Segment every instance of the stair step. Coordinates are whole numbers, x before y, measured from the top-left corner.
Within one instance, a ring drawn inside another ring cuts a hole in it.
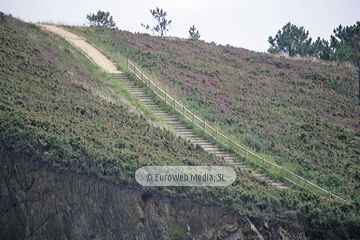
[[[202,148],[207,149],[211,149],[215,151],[218,151],[219,149],[219,148],[213,145],[205,145],[197,144],[200,145]]]
[[[214,152],[218,149],[216,148],[206,147],[202,147],[204,150]]]
[[[173,125],[175,126],[171,126],[175,129],[181,130],[182,129],[186,129],[190,131],[192,129],[190,129],[185,126],[177,126]]]
[[[234,167],[241,168],[239,169],[245,170],[249,170],[246,166],[239,164],[234,164],[228,163]]]
[[[234,162],[238,160],[234,157],[229,157],[231,156],[227,157],[223,157],[224,159],[225,160],[230,162]]]
[[[199,145],[203,147],[204,148],[210,148],[218,150],[221,150],[219,148],[212,144],[208,144],[196,143]]]
[[[180,127],[176,127],[172,126],[174,129],[179,130],[186,130],[190,132],[191,131],[193,130],[191,129],[190,129],[185,126]]]
[[[284,185],[282,184],[284,183],[270,183],[270,185],[274,186],[280,189],[285,189],[290,188]]]
[[[248,168],[240,163],[228,163],[231,165],[235,167],[246,169],[248,169]]]
[[[160,111],[161,109],[159,106],[152,102],[141,102],[144,104],[148,106],[149,107],[155,107],[159,108]]]
[[[153,99],[149,97],[138,97],[139,102],[140,101],[149,102],[153,102]]]
[[[145,93],[145,90],[141,88],[129,88],[128,90],[132,92],[140,92]]]
[[[183,129],[175,129],[178,133],[183,132],[189,132],[192,130],[185,128]]]
[[[178,127],[187,127],[185,125],[181,124],[175,124],[171,127],[175,127],[173,128]]]
[[[230,154],[226,152],[220,151],[219,151],[215,154],[220,155],[221,155],[225,157],[228,156],[230,156]]]
[[[206,141],[197,141],[198,144],[203,145],[209,145],[216,146],[214,144]]]
[[[144,104],[146,107],[153,111],[161,110],[161,108],[160,108],[156,105],[150,105]]]
[[[132,87],[131,87],[127,90],[132,91],[136,91],[134,90],[139,91],[144,91],[145,93],[145,90],[144,89],[139,87],[134,86]]]
[[[165,112],[157,112],[153,111],[153,113],[160,116],[161,115],[162,116],[168,114]]]
[[[186,136],[191,135],[193,136],[193,132],[179,132],[179,134]]]
[[[265,176],[261,176],[257,178],[264,181],[266,181],[270,180],[270,178]]]
[[[165,116],[164,119],[175,120],[179,121],[179,119],[177,117],[173,116]]]
[[[274,182],[270,183],[271,185],[276,186],[281,186],[284,184],[282,183],[277,182]]]
[[[188,139],[191,141],[199,143],[206,142],[207,142],[207,141],[203,139],[197,139],[199,138],[195,139]]]
[[[178,123],[179,122],[178,119],[163,119],[168,123]]]
[[[210,150],[214,152],[214,153],[218,151],[218,148],[214,146],[204,145],[200,145],[199,143],[199,147],[200,146],[206,150]]]
[[[203,138],[195,137],[191,138],[189,138],[190,141],[194,141],[203,140]]]
[[[213,144],[211,143],[206,140],[202,139],[197,139],[199,140],[195,140],[199,143],[209,144]]]

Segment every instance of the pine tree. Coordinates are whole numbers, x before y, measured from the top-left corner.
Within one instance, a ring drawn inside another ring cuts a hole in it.
[[[199,33],[199,31],[195,28],[194,24],[191,28],[190,26],[189,32],[190,36],[188,37],[192,40],[199,40],[201,36]]]
[[[268,41],[271,45],[267,52],[277,52],[291,56],[291,57],[298,56],[302,57],[309,56],[311,51],[312,39],[308,38],[309,32],[302,27],[298,27],[294,25],[289,22],[276,34],[274,38],[269,35]]]
[[[157,22],[157,24],[150,30],[154,32],[154,33],[157,32],[160,36],[164,36],[169,29],[172,22],[172,20],[166,20],[167,12],[163,11],[163,9],[156,8],[155,10],[150,10],[151,13]],[[147,29],[151,28],[148,25],[140,24]]]
[[[98,26],[110,28],[116,28],[116,25],[114,21],[112,15],[111,17],[109,12],[104,12],[99,10],[97,13],[97,14],[92,13],[88,14],[86,18],[87,18],[91,26]]]
[[[338,28],[334,29],[334,36],[331,34],[330,45],[334,53],[334,58],[339,61],[342,62],[348,61],[358,66],[359,76],[358,75],[359,87],[358,92],[359,105],[360,103],[360,23],[359,21],[352,26],[344,27],[340,25]]]

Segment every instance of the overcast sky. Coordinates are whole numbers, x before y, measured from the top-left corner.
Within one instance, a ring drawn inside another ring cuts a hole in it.
[[[41,21],[73,25],[81,25],[86,24],[86,14],[95,13],[99,10],[110,12],[119,28],[133,32],[146,32],[152,34],[149,30],[145,30],[140,24],[143,23],[152,26],[155,22],[149,10],[158,7],[164,9],[168,15],[167,19],[172,20],[171,30],[166,35],[184,38],[189,38],[188,30],[193,24],[199,30],[202,40],[224,45],[228,44],[239,47],[262,52],[266,51],[269,46],[267,40],[270,35],[274,36],[286,23],[291,22],[299,27],[303,25],[313,39],[320,37],[328,40],[334,28],[340,25],[346,26],[353,25],[360,20],[360,0],[304,0],[300,1],[286,0],[245,0],[241,1],[229,0],[125,0],[1,0],[0,11],[18,17],[27,22],[36,22]]]

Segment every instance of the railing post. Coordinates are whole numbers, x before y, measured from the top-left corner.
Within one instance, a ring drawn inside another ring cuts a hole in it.
[[[143,73],[141,71],[141,81],[144,82],[143,77]]]
[[[129,59],[127,59],[127,69],[129,69]]]
[[[248,158],[248,149],[245,149],[245,160],[249,159]]]
[[[282,167],[282,177],[284,177],[284,167]]]
[[[156,95],[158,95],[158,85],[156,85]]]
[[[136,67],[134,63],[134,73],[136,77]]]
[[[331,191],[329,191],[329,203],[331,199]]]
[[[204,119],[204,133],[206,133],[206,121]]]
[[[187,117],[185,115],[185,106],[183,104],[183,116]]]
[[[216,130],[216,140],[218,140],[218,130]]]
[[[195,114],[193,112],[193,124],[195,127]]]
[[[176,111],[176,99],[174,97],[174,106],[173,106]]]
[[[262,168],[264,168],[264,158],[262,156]]]
[[[167,92],[165,92],[165,103],[167,103]]]
[[[230,149],[232,149],[232,139],[230,137]]]
[[[305,178],[306,184],[305,188],[307,189],[308,187],[308,180],[306,179]]]

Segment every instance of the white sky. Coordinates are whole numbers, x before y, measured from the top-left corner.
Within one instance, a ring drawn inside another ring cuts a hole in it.
[[[266,51],[270,45],[267,41],[269,36],[274,36],[286,23],[291,22],[299,27],[303,25],[313,39],[320,37],[329,40],[332,30],[340,25],[346,26],[353,25],[360,20],[360,0],[304,0],[300,1],[288,0],[244,0],[240,1],[230,0],[133,0],[1,0],[0,11],[18,17],[27,22],[50,21],[54,23],[60,23],[70,25],[81,25],[86,24],[86,14],[95,13],[99,10],[110,12],[119,28],[133,32],[146,32],[152,34],[149,30],[145,30],[140,24],[143,23],[153,26],[154,20],[149,10],[158,7],[164,9],[168,15],[167,19],[172,21],[171,29],[166,36],[189,38],[188,30],[193,24],[199,30],[202,40],[209,42],[213,41],[218,44],[235,46],[262,52]]]

